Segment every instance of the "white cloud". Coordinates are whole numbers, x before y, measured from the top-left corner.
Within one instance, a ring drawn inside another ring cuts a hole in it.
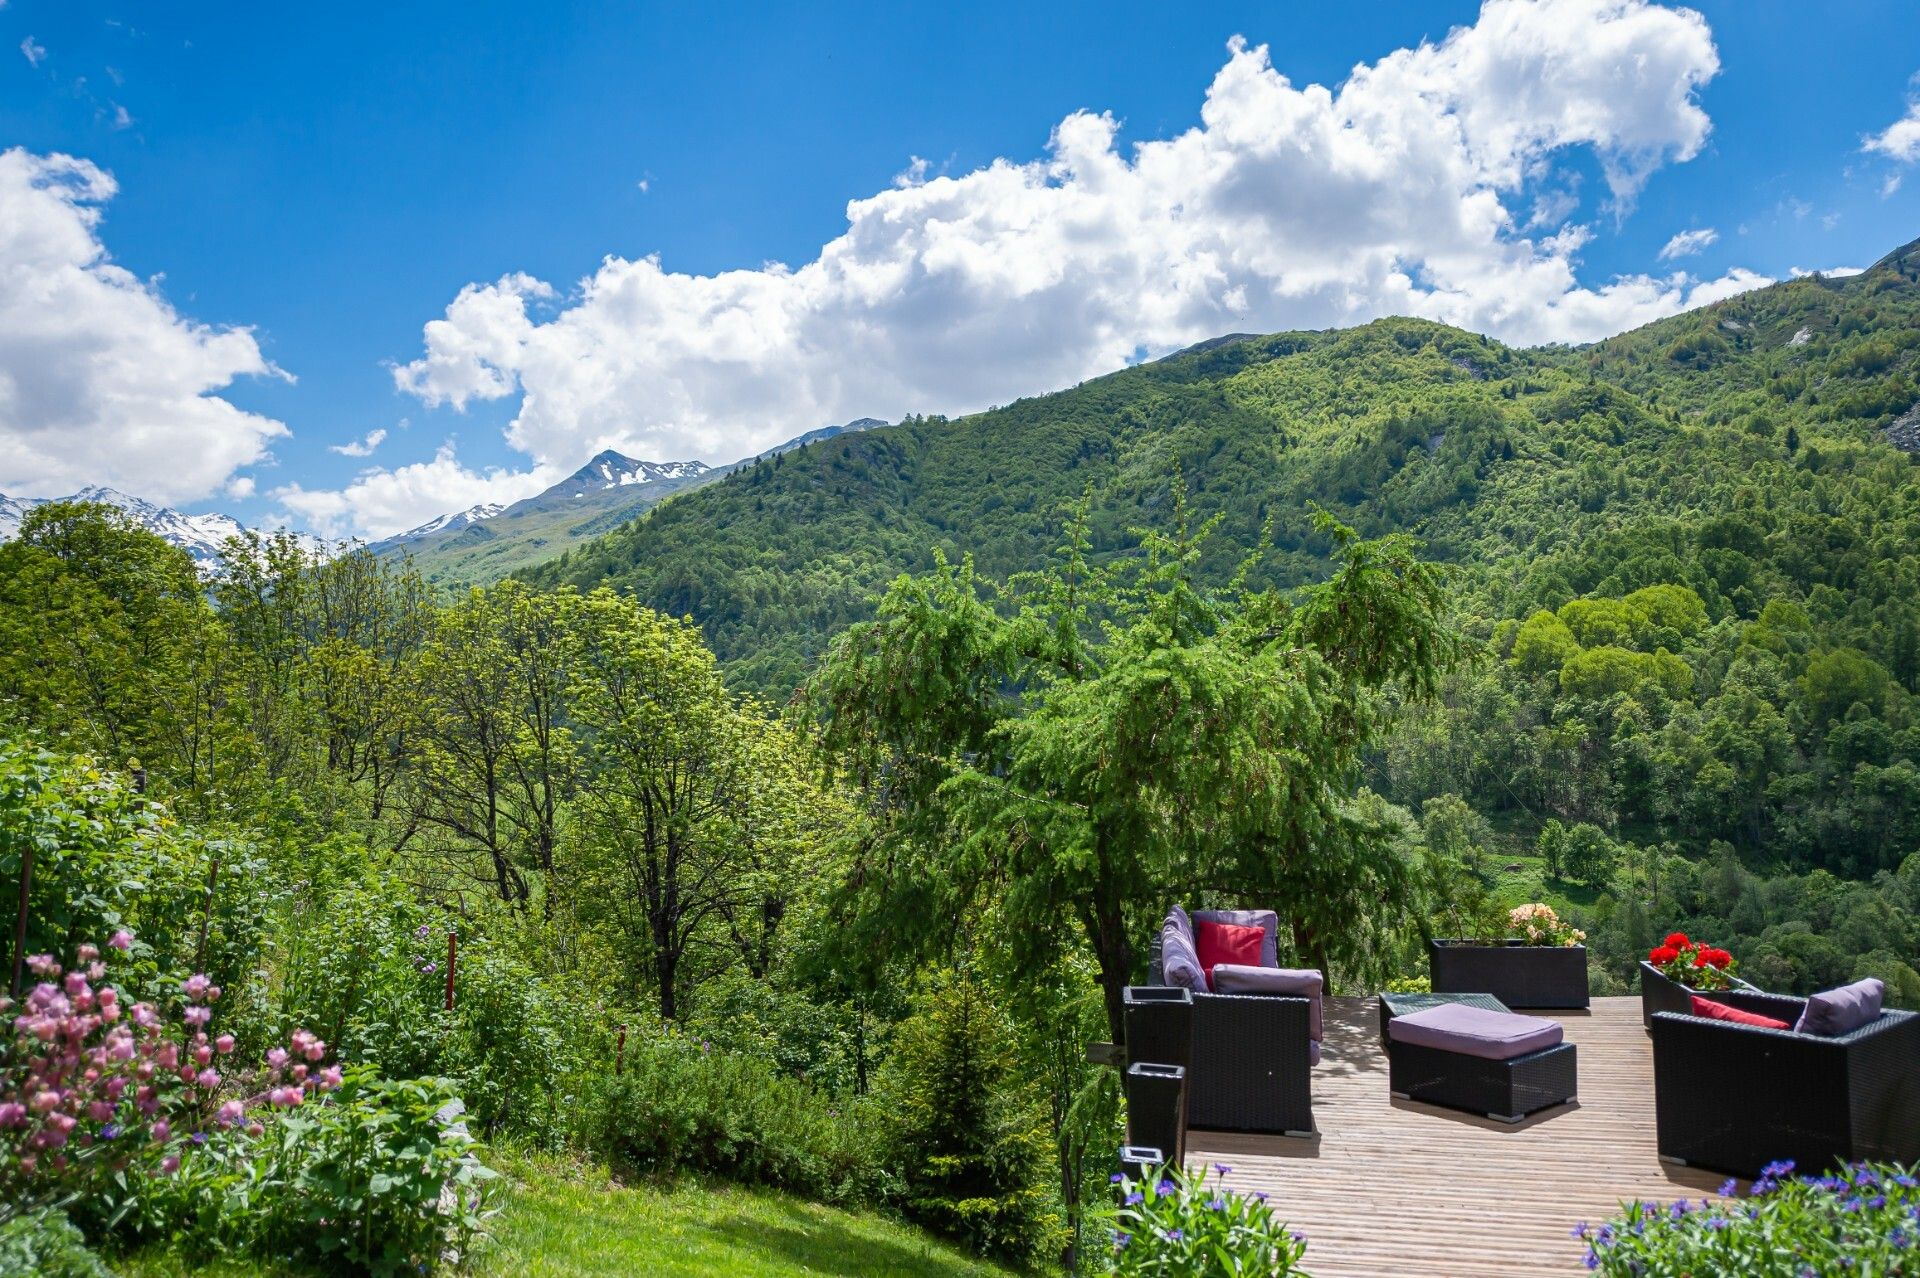
[[[256,490],[256,480],[250,476],[235,476],[228,480],[224,488],[225,496],[235,500],[244,500],[252,497]]]
[[[116,192],[112,177],[89,162],[60,154],[35,155],[17,147],[0,153],[0,491],[18,495],[57,495],[100,482],[164,503],[198,500],[217,490],[235,470],[264,458],[269,441],[288,432],[279,421],[240,410],[214,394],[243,375],[286,376],[265,359],[250,329],[211,327],[178,314],[151,281],[143,281],[111,261],[97,233],[103,204]]]
[[[1717,229],[1709,227],[1688,230],[1677,233],[1669,239],[1658,254],[1660,260],[1669,260],[1700,253],[1719,239]]]
[[[1798,279],[1817,274],[1827,278],[1843,278],[1864,273],[1865,268],[1848,266],[1821,268],[1806,268],[1798,266],[1791,266],[1788,273],[1790,278]]]
[[[329,451],[349,457],[362,458],[370,456],[386,438],[388,433],[385,429],[372,429],[361,440],[351,440],[344,444],[328,445]]]
[[[1909,104],[1906,114],[1878,134],[1870,135],[1863,140],[1863,151],[1880,153],[1902,163],[1910,163],[1920,158],[1920,99]]]
[[[540,467],[518,472],[496,467],[478,473],[459,463],[453,443],[443,443],[431,461],[365,471],[341,491],[308,490],[296,483],[275,488],[271,493],[297,521],[325,536],[334,537],[352,533],[377,538],[412,528],[440,514],[484,503],[508,504],[543,490],[561,477],[561,472]]]
[[[1882,199],[1889,198],[1901,187],[1902,175],[1898,173],[1888,174],[1879,191]]]
[[[19,48],[30,65],[37,68],[45,58],[47,53],[45,46],[36,41],[34,37],[28,35],[21,41]]]
[[[424,354],[394,370],[397,385],[433,405],[521,396],[507,441],[543,465],[572,465],[604,445],[649,458],[730,461],[827,422],[916,411],[962,412],[1047,390],[1222,332],[1349,324],[1409,312],[1523,342],[1592,339],[1765,280],[1744,272],[1701,284],[1684,275],[1636,275],[1588,286],[1575,273],[1585,226],[1531,239],[1518,223],[1532,207],[1558,213],[1562,152],[1587,147],[1598,158],[1613,209],[1625,210],[1658,165],[1696,156],[1711,128],[1694,95],[1720,65],[1710,32],[1698,13],[1630,0],[1488,0],[1475,25],[1356,68],[1340,88],[1294,84],[1271,65],[1267,50],[1236,42],[1206,93],[1197,128],[1122,149],[1112,117],[1080,111],[1058,123],[1043,158],[936,177],[914,161],[887,190],[848,203],[848,228],[808,262],[693,276],[669,271],[658,258],[607,258],[567,296],[522,273],[466,287],[424,332]]]

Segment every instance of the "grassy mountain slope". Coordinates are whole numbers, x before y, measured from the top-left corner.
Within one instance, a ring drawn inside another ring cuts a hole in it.
[[[606,488],[582,494],[569,502],[533,499],[520,502],[495,517],[390,548],[392,553],[405,553],[428,581],[448,588],[487,583],[551,558],[578,543],[589,540],[635,518],[660,501],[714,479],[715,472],[680,479],[660,480],[641,486]]]
[[[1770,564],[1752,554],[1722,582],[1698,570],[1717,517],[1746,506],[1835,521],[1851,474],[1875,472],[1874,499],[1910,518],[1920,473],[1881,436],[1920,396],[1920,264],[1911,248],[1846,281],[1792,280],[1586,348],[1518,350],[1438,324],[1395,318],[1340,332],[1282,334],[1218,343],[958,421],[929,419],[827,441],[739,471],[528,573],[543,583],[614,584],[658,608],[696,617],[737,679],[772,692],[794,685],[836,629],[866,614],[871,598],[896,572],[926,567],[933,547],[972,553],[993,576],[1027,568],[1056,543],[1062,506],[1090,490],[1097,552],[1123,554],[1132,527],[1157,519],[1177,468],[1201,511],[1225,513],[1208,566],[1224,573],[1271,518],[1277,550],[1267,570],[1283,586],[1320,573],[1326,547],[1312,530],[1310,506],[1319,503],[1368,534],[1403,528],[1425,536],[1432,554],[1472,568],[1462,586],[1501,616],[1600,587],[1597,551],[1626,528],[1669,531],[1662,563],[1612,562],[1610,578],[1689,580],[1721,608],[1755,607],[1769,590],[1804,593],[1844,568],[1844,546],[1835,562]],[[1835,539],[1864,538],[1894,510],[1839,518]],[[1888,599],[1899,583],[1875,578],[1849,586]]]

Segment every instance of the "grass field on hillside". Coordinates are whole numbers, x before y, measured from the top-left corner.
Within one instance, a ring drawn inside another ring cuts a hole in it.
[[[1005,1278],[1007,1271],[971,1258],[913,1228],[873,1215],[838,1210],[770,1192],[688,1180],[672,1186],[621,1186],[596,1169],[554,1158],[495,1158],[508,1181],[488,1242],[471,1271],[480,1278],[630,1278],[798,1278],[809,1275],[843,1275],[861,1278]],[[164,1251],[150,1251],[115,1262],[114,1269],[127,1278],[234,1278],[264,1274],[276,1278],[307,1278],[301,1269],[264,1267],[253,1260],[194,1265]]]

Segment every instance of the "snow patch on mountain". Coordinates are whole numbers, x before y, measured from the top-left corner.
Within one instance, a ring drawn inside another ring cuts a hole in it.
[[[54,500],[106,504],[121,510],[136,524],[187,552],[204,574],[216,566],[223,546],[229,538],[243,535],[249,530],[233,517],[220,513],[188,514],[103,486],[90,486],[61,499],[11,498],[0,495],[0,540],[10,540],[17,535],[22,521],[31,510]],[[299,539],[308,550],[323,554],[327,551],[326,543],[303,533]]]
[[[652,462],[630,458],[609,448],[597,454],[572,475],[531,500],[537,502],[556,497],[577,498],[596,491],[692,478],[705,474],[710,468],[698,461]]]
[[[504,512],[509,506],[496,503],[481,503],[463,510],[442,515],[416,527],[371,544],[369,548],[378,553],[388,548],[410,543],[443,531],[456,531],[490,519]]]

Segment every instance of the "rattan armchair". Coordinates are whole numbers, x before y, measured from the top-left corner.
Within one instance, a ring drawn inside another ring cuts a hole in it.
[[[1312,1136],[1310,1004],[1309,998],[1258,994],[1195,993],[1192,998],[1192,1029],[1187,1074],[1187,1123],[1192,1128],[1299,1136]],[[1164,983],[1157,939],[1150,953],[1149,984]]]
[[[1651,1016],[1658,1149],[1661,1159],[1751,1177],[1775,1160],[1791,1160],[1802,1173],[1817,1173],[1835,1164],[1864,1160],[1920,1161],[1920,1014],[1890,1010],[1856,1031],[1832,1038],[1665,1012]],[[1802,1002],[1777,996],[1770,1013],[1793,1024]]]

